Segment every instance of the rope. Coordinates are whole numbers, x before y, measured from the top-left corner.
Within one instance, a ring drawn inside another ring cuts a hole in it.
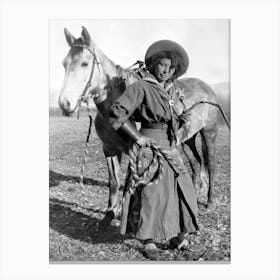
[[[176,170],[176,172],[180,172],[186,175],[186,170],[180,166],[166,150],[162,149],[159,145],[155,144],[151,144],[150,147],[153,154],[153,158],[150,163],[148,167],[146,168],[142,174],[138,174],[139,166],[137,163],[139,162],[139,155],[140,157],[142,147],[140,148],[135,143],[129,153],[129,167],[131,172],[132,180],[130,187],[128,191],[132,194],[136,188],[140,186],[145,187],[149,187],[157,184],[161,180],[164,169],[163,164],[164,166],[164,158],[170,164],[172,168]],[[154,172],[154,176],[148,182],[147,177]],[[154,166],[158,166],[156,170],[154,170]]]
[[[89,126],[87,135],[86,139],[85,150],[83,158],[83,162],[81,167],[80,180],[81,192],[84,198],[85,202],[89,203],[85,193],[84,178],[85,167],[87,162],[87,158],[89,153],[89,140],[91,132],[92,125],[92,121],[93,119],[89,109],[89,106],[87,105],[89,120]]]
[[[90,110],[89,104],[87,102],[87,108],[89,120],[89,126],[86,139],[85,150],[82,163],[80,175],[80,179],[81,193],[85,202],[86,202],[88,205],[89,201],[85,192],[84,179],[85,167],[87,162],[87,158],[89,154],[89,148],[91,147],[89,143],[91,132],[93,122],[93,118],[92,114]],[[89,205],[95,207],[90,210],[102,212],[106,212],[107,208],[108,207],[97,207],[93,205]]]
[[[189,113],[190,111],[196,107],[201,104],[209,104],[217,107],[220,111],[230,131],[230,125],[228,120],[224,112],[219,104],[204,100],[203,100],[201,101],[200,101],[194,104],[188,108],[187,108],[185,113]]]
[[[141,147],[140,150],[136,144],[135,144],[129,153],[129,165],[132,177],[132,179],[131,186],[129,191],[133,192],[137,187],[142,186],[151,186],[157,184],[158,182],[161,178],[164,171],[163,164],[163,157],[156,145],[151,145],[150,147],[153,153],[153,158],[149,165],[140,176],[138,173],[139,167],[139,165],[137,165],[138,159],[141,153]],[[147,176],[152,173],[155,173],[155,176],[149,181],[147,181]],[[157,166],[157,170],[152,170],[153,166]]]

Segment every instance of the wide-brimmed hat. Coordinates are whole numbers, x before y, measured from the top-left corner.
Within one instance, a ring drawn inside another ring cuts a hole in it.
[[[175,42],[170,40],[159,40],[152,44],[148,49],[145,56],[145,62],[147,67],[148,67],[149,59],[160,52],[169,51],[178,56],[178,61],[180,64],[173,78],[176,78],[182,75],[187,71],[189,63],[189,59],[187,54],[185,50],[182,46]]]

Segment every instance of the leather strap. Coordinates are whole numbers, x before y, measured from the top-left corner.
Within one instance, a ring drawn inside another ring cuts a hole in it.
[[[141,128],[152,129],[157,129],[168,130],[169,128],[167,124],[165,123],[142,123],[141,126]]]

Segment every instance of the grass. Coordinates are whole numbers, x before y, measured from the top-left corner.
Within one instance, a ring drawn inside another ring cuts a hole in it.
[[[138,262],[148,261],[141,253],[141,243],[134,238],[120,235],[117,223],[113,223],[106,232],[97,231],[98,222],[104,217],[104,209],[107,205],[108,198],[107,177],[107,169],[101,143],[97,136],[93,126],[90,143],[90,155],[87,159],[86,168],[84,172],[85,183],[83,189],[79,183],[80,170],[85,150],[85,142],[88,126],[88,119],[85,112],[81,113],[80,119],[62,117],[56,110],[50,114],[49,151],[49,211],[50,215],[49,226],[49,261],[56,261],[92,262],[97,261]],[[215,196],[218,203],[217,209],[213,212],[208,212],[204,206],[199,206],[199,215],[200,235],[191,237],[191,251],[180,252],[163,248],[161,252],[160,261],[230,261],[230,143],[229,132],[226,127],[220,127],[217,143],[216,161],[217,165],[217,174],[215,184]],[[127,165],[127,157],[125,157],[121,167],[124,175]]]

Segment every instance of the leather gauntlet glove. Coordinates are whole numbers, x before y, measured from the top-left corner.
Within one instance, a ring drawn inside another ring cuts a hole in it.
[[[128,119],[118,130],[125,134],[129,137],[134,141],[136,142],[140,139],[142,135]]]
[[[152,144],[156,144],[156,141],[153,139],[145,136],[141,134],[129,120],[127,120],[119,129],[121,132],[125,134],[138,144],[140,146],[149,146]]]

